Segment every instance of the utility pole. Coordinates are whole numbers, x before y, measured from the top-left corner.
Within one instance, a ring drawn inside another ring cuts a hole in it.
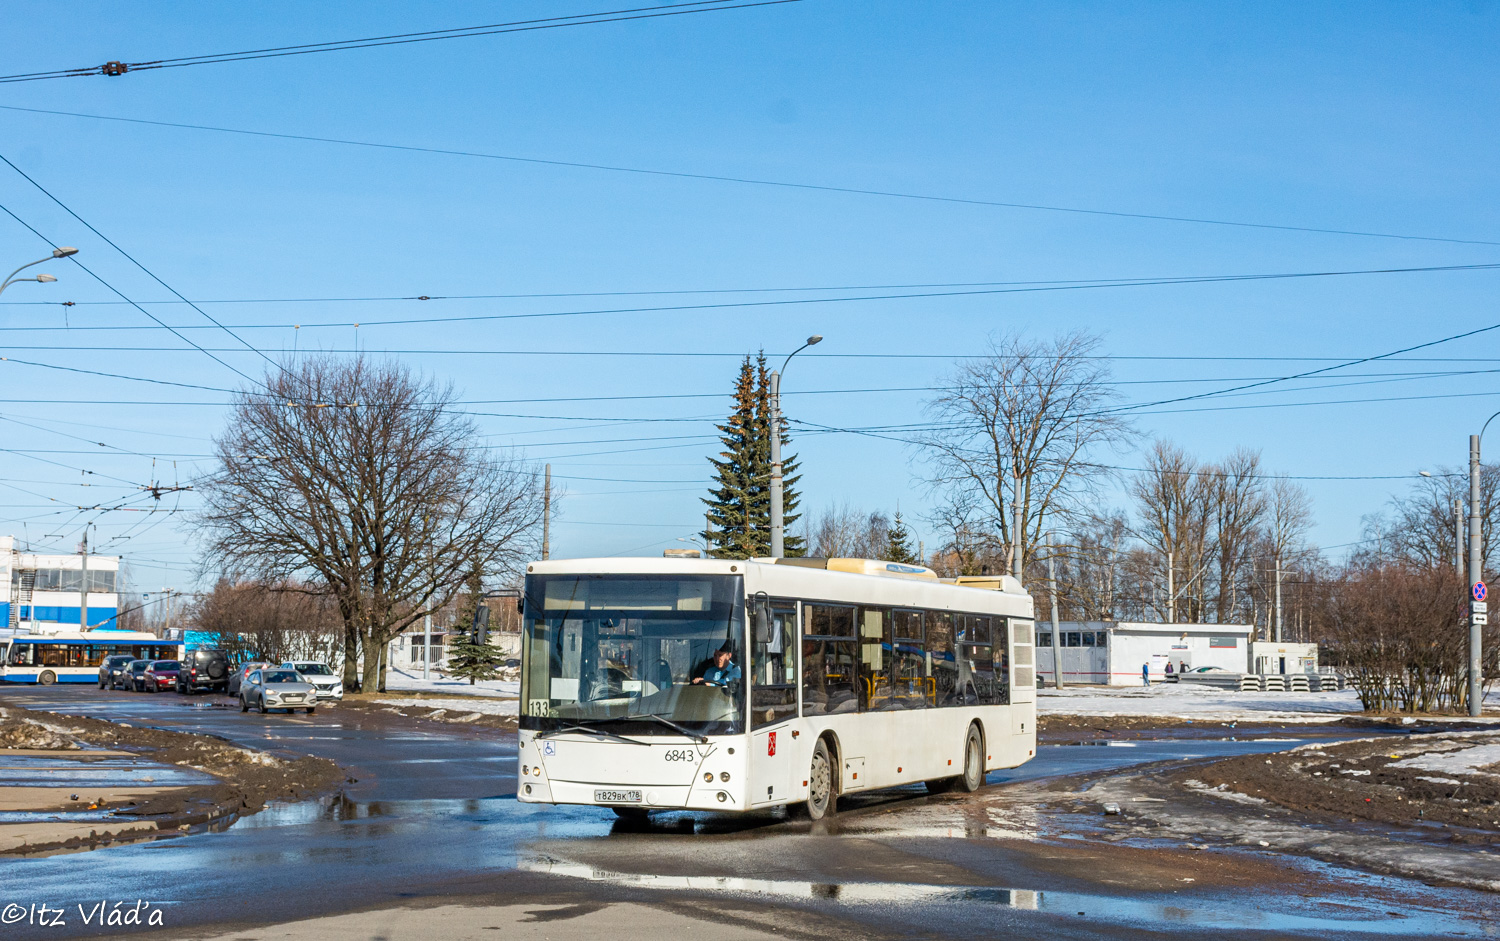
[[[84,632],[88,631],[87,609],[88,583],[89,579],[88,564],[88,526],[85,524],[81,549],[82,562],[80,586],[80,630]]]
[[[1054,675],[1055,686],[1059,689],[1065,688],[1064,673],[1062,666],[1062,655],[1063,651],[1062,636],[1059,630],[1058,600],[1054,556],[1056,546],[1049,534],[1047,564],[1050,599],[1050,615],[1053,639]]]
[[[1283,640],[1283,610],[1281,589],[1282,585],[1282,570],[1281,561],[1278,552],[1275,568],[1275,641],[1280,644]]]
[[[1167,555],[1167,592],[1168,596],[1167,607],[1167,623],[1175,625],[1175,607],[1176,593],[1174,589],[1174,579],[1175,567],[1173,551],[1169,549]]]
[[[783,469],[781,455],[781,432],[780,385],[782,372],[796,353],[823,340],[820,335],[814,335],[785,359],[781,370],[771,372],[769,376],[770,412],[770,454],[771,462],[770,485],[770,556],[775,559],[784,558]]]
[[[1469,549],[1469,588],[1483,581],[1482,563],[1481,496],[1481,468],[1480,445],[1482,434],[1470,436],[1470,461],[1469,474],[1470,480],[1468,545]],[[1469,645],[1470,649],[1469,668],[1468,712],[1471,717],[1481,716],[1483,691],[1481,646],[1482,642],[1482,626],[1478,623],[1471,606],[1469,621]]]
[[[551,468],[550,463],[545,465],[544,492],[544,516],[543,525],[542,560],[547,561],[550,555],[550,514]]]
[[[1454,563],[1456,573],[1462,578],[1464,569],[1463,562],[1464,534],[1462,506],[1462,498],[1455,498],[1454,502],[1455,524],[1455,546]]]

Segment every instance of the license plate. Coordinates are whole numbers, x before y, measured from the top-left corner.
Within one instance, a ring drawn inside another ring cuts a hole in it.
[[[597,802],[606,803],[640,803],[642,799],[641,790],[596,790],[594,798]]]

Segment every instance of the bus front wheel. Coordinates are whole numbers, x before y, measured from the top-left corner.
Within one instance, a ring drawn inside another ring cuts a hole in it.
[[[833,764],[826,740],[820,739],[815,746],[809,771],[807,807],[807,812],[810,819],[816,821],[832,815],[836,809],[837,794],[835,785]]]
[[[43,671],[39,676],[38,681],[40,685],[53,685],[56,681],[56,674],[51,671]]]

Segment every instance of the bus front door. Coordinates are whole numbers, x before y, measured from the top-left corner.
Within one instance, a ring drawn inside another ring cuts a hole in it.
[[[750,805],[755,806],[788,800],[793,793],[792,783],[793,759],[795,751],[792,747],[791,729],[786,726],[758,731],[752,735],[751,782]]]

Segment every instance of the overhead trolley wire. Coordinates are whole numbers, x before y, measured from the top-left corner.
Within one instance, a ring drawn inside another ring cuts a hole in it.
[[[1458,244],[1500,245],[1500,241],[1416,235],[1324,227],[1254,222],[1014,201],[1006,201],[812,183],[723,174],[712,174],[483,152],[304,135],[13,106],[0,106],[8,110],[260,137],[442,155],[660,177],[918,201],[1010,209],[1254,229]],[[26,76],[0,77],[0,82],[34,80]],[[45,73],[40,77],[66,77]]]
[[[662,4],[644,7],[515,21],[466,27],[284,46],[232,52],[132,62],[115,61],[94,66],[0,76],[0,84],[63,78],[124,75],[130,72],[332,52],[574,26],[778,5],[800,0],[752,0],[732,3],[728,0],[697,0],[689,3]]]
[[[919,283],[772,287],[516,293],[265,298],[238,298],[199,300],[194,303],[223,305],[268,304],[351,303],[549,299],[563,298],[790,293],[932,289],[943,288],[1045,287],[1076,289],[1095,287],[1122,287],[1342,276],[1487,270],[1497,268],[1500,264],[1466,264],[1458,265],[1371,269],[1325,270],[1306,272],[1238,273],[1211,275],[1189,275],[1016,280],[1001,281],[923,282]],[[109,306],[124,303],[110,300],[84,301],[23,300],[0,302],[0,306]],[[139,302],[155,306],[187,303],[178,298]]]
[[[239,336],[188,299],[130,254],[81,217],[52,193],[18,167],[1,153],[0,159],[19,175],[59,207],[173,295],[196,311],[211,323],[276,368],[282,368],[274,360]],[[254,385],[257,381],[196,344],[191,344]],[[181,337],[179,333],[154,316],[148,313],[152,320]],[[77,264],[77,256],[73,255],[69,258]],[[131,302],[136,308],[145,312],[138,304]]]
[[[703,304],[685,304],[636,307],[618,307],[520,313],[460,315],[442,317],[367,319],[356,321],[329,321],[305,323],[249,323],[232,325],[236,329],[311,329],[477,322],[623,314],[664,313],[854,303],[867,301],[920,300],[955,297],[978,297],[1014,294],[1200,284],[1439,272],[1484,271],[1500,269],[1500,262],[1483,264],[1197,276],[1089,282],[1042,283],[1030,285],[959,290],[734,301]],[[187,302],[214,324],[254,351],[260,352],[196,306]],[[104,330],[129,329],[109,326],[95,326],[71,329]],[[3,330],[45,329],[28,327]]]

